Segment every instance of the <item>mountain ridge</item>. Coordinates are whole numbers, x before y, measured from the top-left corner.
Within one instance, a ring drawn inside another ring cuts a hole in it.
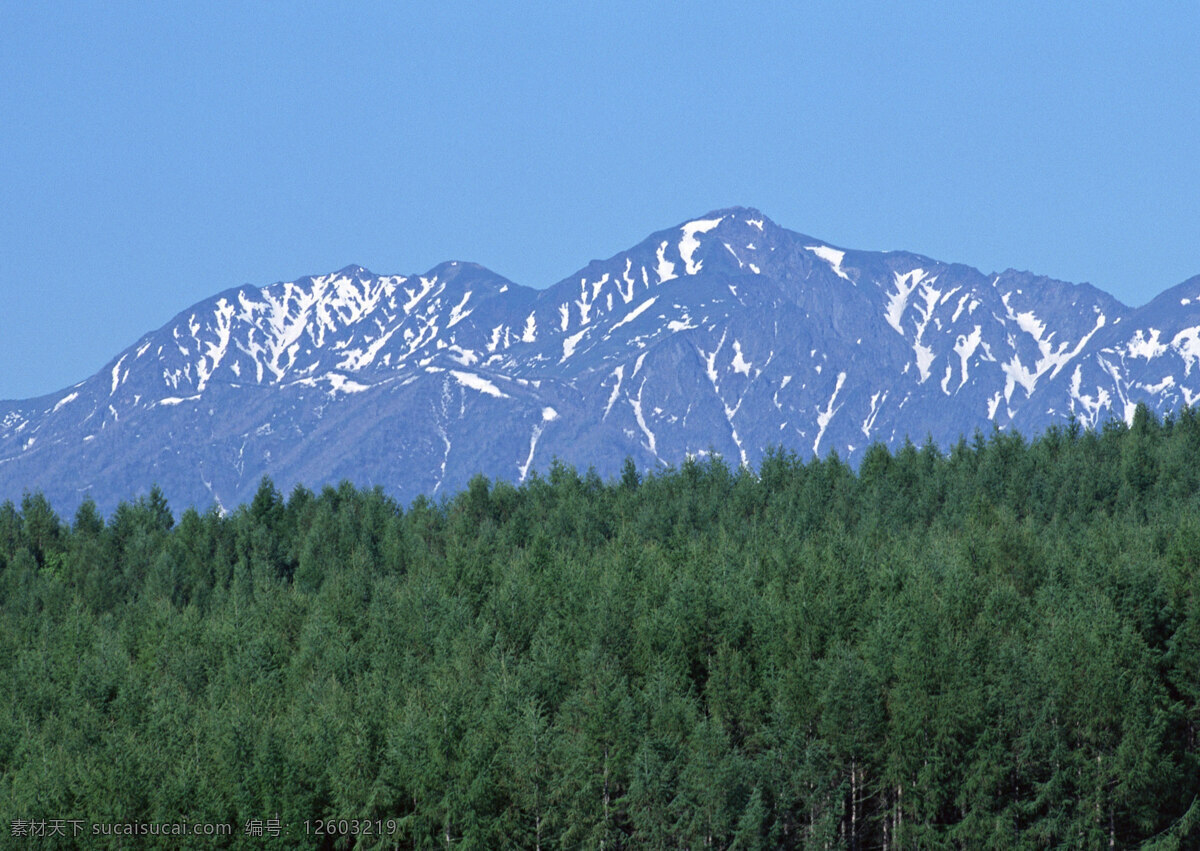
[[[383,487],[401,498],[456,489],[475,473],[520,482],[555,458],[612,476],[628,455],[642,468],[671,465],[714,451],[751,466],[774,444],[807,456],[835,451],[853,464],[876,440],[894,447],[909,436],[945,445],[991,426],[1034,432],[1071,416],[1094,427],[1112,415],[1127,421],[1140,400],[1161,416],[1200,396],[1200,275],[1172,287],[1140,308],[1130,308],[1098,288],[1009,269],[991,273],[905,251],[875,252],[845,248],[781,227],[755,208],[731,206],[653,233],[635,246],[589,264],[542,290],[526,287],[471,261],[446,261],[421,274],[380,276],[354,263],[332,273],[221,291],[139,338],[91,377],[58,393],[0,404],[0,500],[37,488],[68,510],[89,494],[105,509],[158,483],[175,504],[232,506],[246,499],[262,476],[315,487],[344,478]]]

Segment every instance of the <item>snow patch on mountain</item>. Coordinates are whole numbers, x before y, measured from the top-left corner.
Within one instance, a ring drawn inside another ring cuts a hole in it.
[[[813,252],[816,256],[829,264],[835,274],[842,279],[849,281],[851,280],[847,274],[842,270],[842,263],[845,255],[844,251],[837,250],[825,245],[817,245],[815,246],[805,246],[806,250]]]
[[[405,302],[402,309],[405,314],[410,314],[413,310],[433,289],[437,282],[437,276],[435,275],[429,278],[419,277],[420,286],[416,288],[405,288],[405,292],[410,298]]]
[[[823,411],[818,409],[817,416],[818,433],[813,444],[813,455],[819,455],[819,448],[821,440],[831,420],[842,406],[835,406],[837,397],[843,386],[847,376],[846,372],[839,372],[834,389]]]
[[[1148,361],[1158,357],[1167,351],[1167,346],[1159,341],[1161,331],[1151,327],[1147,332],[1139,328],[1126,345],[1125,354],[1131,358],[1143,358]]]
[[[619,394],[623,377],[624,369],[624,365],[619,365],[613,370],[612,375],[616,380],[613,386],[602,416],[601,421],[606,420]]]
[[[1171,341],[1171,347],[1183,359],[1185,368],[1185,376],[1190,376],[1193,365],[1200,360],[1200,327],[1191,327],[1177,333]]]
[[[982,325],[976,324],[969,335],[958,335],[953,350],[960,360],[961,377],[959,388],[963,387],[969,379],[969,365],[970,359],[978,348],[982,340]]]
[[[1173,375],[1166,375],[1158,382],[1154,384],[1144,383],[1139,383],[1140,387],[1147,392],[1153,394],[1161,394],[1170,388],[1175,387],[1175,380]]]
[[[885,310],[885,317],[889,325],[898,333],[904,336],[904,332],[901,323],[909,297],[924,277],[926,272],[918,267],[906,273],[893,272],[896,291],[888,295],[888,300]]]
[[[477,374],[450,369],[449,374],[461,385],[496,398],[510,398],[503,392],[491,381]]]
[[[701,270],[703,262],[693,261],[695,251],[700,247],[700,242],[697,238],[697,234],[707,233],[719,226],[724,217],[714,219],[693,221],[681,226],[682,237],[679,244],[679,251],[685,265],[685,271],[687,275],[697,275]]]
[[[339,392],[344,393],[359,393],[369,389],[369,385],[363,384],[338,373],[330,373],[323,377],[329,382],[331,388],[330,395],[334,395]]]
[[[643,405],[642,400],[646,382],[644,378],[638,389],[638,394],[636,398],[626,397],[632,409],[637,423],[646,438],[646,446],[657,459],[656,436],[649,428],[643,413]]]
[[[731,364],[732,368],[735,373],[740,373],[748,377],[750,376],[750,371],[752,364],[744,359],[740,341],[735,340],[733,346],[735,354]]]
[[[558,363],[564,362],[574,354],[579,343],[588,332],[590,328],[586,328],[562,340],[562,355]]]
[[[114,366],[111,372],[111,386],[110,395],[115,395],[120,382],[120,369],[127,355],[122,355]]]
[[[610,335],[619,328],[635,320],[653,305],[657,299],[657,295],[646,300],[636,308],[628,313],[610,328],[608,334]]]
[[[450,318],[447,327],[453,327],[471,314],[472,310],[463,310],[472,294],[471,290],[464,293],[460,302],[452,308]]]
[[[860,428],[865,437],[870,439],[874,426],[876,420],[888,395],[888,391],[878,391],[870,397],[870,409]]]
[[[667,241],[663,241],[658,248],[656,255],[657,260],[656,273],[658,276],[658,283],[661,284],[678,277],[674,272],[675,264],[665,259],[665,252],[669,244]]]
[[[1020,329],[1033,338],[1039,353],[1032,369],[1022,363],[1019,353],[1014,353],[1011,359],[1001,367],[1006,377],[1004,399],[1010,403],[1015,386],[1020,385],[1025,391],[1027,397],[1032,396],[1040,378],[1048,373],[1053,377],[1082,351],[1092,336],[1107,324],[1105,314],[1097,313],[1094,327],[1071,349],[1067,350],[1068,342],[1062,340],[1055,349],[1053,342],[1054,332],[1046,333],[1046,323],[1038,319],[1031,310],[1017,313],[1010,306],[1011,293],[1007,293],[1001,298],[1009,319],[1015,321]]]

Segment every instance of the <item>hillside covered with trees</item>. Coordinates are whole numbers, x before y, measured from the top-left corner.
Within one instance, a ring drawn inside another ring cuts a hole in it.
[[[226,516],[188,509],[177,520],[157,490],[104,520],[89,502],[67,523],[37,493],[0,507],[0,828],[25,820],[74,819],[90,824],[231,823],[228,847],[575,848],[894,848],[1195,847],[1200,839],[1200,410],[1186,409],[1160,423],[1142,407],[1129,425],[1054,428],[1031,441],[1003,431],[940,451],[933,446],[870,449],[856,471],[833,456],[808,462],[773,451],[756,472],[709,458],[643,477],[631,465],[611,483],[560,465],[518,487],[477,478],[455,498],[401,507],[377,490],[299,488],[285,498],[266,480],[251,503]],[[246,836],[246,824],[278,818],[281,836]],[[313,827],[318,819],[365,820],[368,829]],[[146,837],[143,845],[179,846],[179,837]]]

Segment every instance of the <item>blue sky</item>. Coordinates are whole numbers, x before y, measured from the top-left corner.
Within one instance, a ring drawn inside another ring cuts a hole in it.
[[[755,205],[781,225],[850,248],[911,250],[990,271],[1013,267],[1097,285],[1133,306],[1200,271],[1200,5],[1156,4],[1008,3],[983,11],[967,3],[792,3],[336,4],[332,3],[0,3],[0,399],[48,394],[92,374],[121,349],[200,299],[241,283],[261,285],[360,263],[379,273],[419,273],[448,258],[477,261],[523,284],[545,287],[597,257],[611,256],[657,230],[724,205]]]

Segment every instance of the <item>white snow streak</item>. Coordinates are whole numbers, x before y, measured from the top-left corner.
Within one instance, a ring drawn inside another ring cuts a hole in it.
[[[1086,426],[1095,426],[1100,420],[1100,411],[1110,407],[1111,400],[1107,391],[1101,387],[1096,387],[1097,392],[1095,396],[1083,394],[1081,386],[1082,382],[1082,364],[1077,364],[1073,373],[1069,391],[1072,400],[1071,411],[1075,412],[1075,402],[1079,403],[1083,410],[1083,414],[1080,418],[1082,424]]]
[[[127,355],[122,355],[112,370],[112,382],[110,396],[115,394],[119,384],[119,370],[126,356]]]
[[[617,289],[626,305],[631,302],[633,298],[635,285],[635,279],[631,277],[630,273],[632,266],[632,259],[627,256],[625,269],[622,274],[622,278],[627,287],[623,291],[617,283]]]
[[[419,278],[421,285],[420,289],[404,289],[410,298],[403,306],[404,314],[409,314],[416,305],[430,292],[437,282],[437,275],[429,280],[423,277]]]
[[[885,314],[885,318],[894,329],[903,336],[903,331],[901,323],[909,296],[925,276],[924,269],[914,269],[902,275],[898,272],[894,272],[896,292],[889,294],[889,299]]]
[[[330,395],[334,395],[338,392],[349,393],[355,393],[364,391],[369,389],[369,385],[362,384],[338,373],[332,372],[323,377],[329,381],[331,388]]]
[[[1044,338],[1045,325],[1030,312],[1015,315],[1008,305],[1009,293],[1002,297],[1009,318],[1017,321],[1019,327],[1034,338],[1039,351],[1039,357],[1032,370],[1022,364],[1019,354],[1014,354],[1011,360],[1000,367],[1006,376],[1004,396],[1006,402],[1010,401],[1014,388],[1018,383],[1025,391],[1027,397],[1032,395],[1039,379],[1049,371],[1052,379],[1069,362],[1079,354],[1093,335],[1106,324],[1105,314],[1098,313],[1096,323],[1092,330],[1082,337],[1072,350],[1067,351],[1068,341],[1060,342],[1057,349],[1053,348],[1052,340],[1054,332]]]
[[[675,266],[672,262],[666,260],[664,255],[669,243],[663,240],[657,251],[657,257],[658,263],[655,271],[658,276],[660,284],[673,279],[678,278],[674,272]]]
[[[364,349],[348,350],[338,364],[338,368],[354,371],[364,368],[373,362],[381,349],[401,326],[395,325],[385,333],[381,335],[373,341]]]
[[[969,293],[963,295],[960,299],[953,315],[952,314],[951,323],[957,322],[966,302],[970,297]]]
[[[731,428],[731,435],[739,451],[740,461],[742,466],[748,466],[748,456],[738,435],[736,428],[732,426],[732,422],[730,422]]]
[[[683,235],[679,245],[680,254],[685,264],[685,271],[687,275],[695,275],[702,269],[702,261],[693,261],[695,251],[699,248],[700,243],[695,235],[699,233],[706,233],[716,228],[723,219],[719,218],[714,220],[699,220],[687,223],[681,229]]]
[[[524,482],[527,476],[534,457],[537,443],[544,429],[544,424],[537,424],[532,428],[529,453],[523,465],[518,463],[519,478],[519,482]]]
[[[657,296],[650,298],[631,311],[624,317],[610,328],[608,333],[610,334],[620,327],[636,319],[644,312],[656,302]]]
[[[987,418],[990,420],[994,420],[1000,402],[1003,397],[1003,392],[998,390],[988,401],[987,406],[988,404]]]
[[[545,424],[558,418],[558,413],[551,407],[546,407],[542,409],[542,423],[536,425],[532,428],[529,454],[524,464],[518,466],[520,476],[519,481],[522,482],[526,479],[530,467],[532,463],[538,441],[545,428]]]
[[[744,359],[740,342],[735,339],[733,346],[735,353],[732,363],[733,372],[744,374],[746,377],[750,377],[750,371],[752,364]]]
[[[602,277],[591,285],[591,293],[589,299],[588,287],[586,278],[582,278],[580,282],[580,297],[574,303],[579,307],[581,324],[586,325],[590,320],[590,310],[604,285],[609,279],[609,273],[604,273]]]
[[[706,369],[706,373],[714,388],[717,388],[718,375],[715,368],[716,357],[722,348],[726,338],[727,330],[722,332],[722,337],[715,350],[711,354],[706,354],[701,350],[697,349],[701,355],[705,359]]]
[[[969,360],[978,347],[982,339],[981,325],[975,325],[971,335],[958,335],[954,348],[955,353],[959,356],[961,367],[961,379],[959,385],[960,389],[967,381],[969,376],[968,369]]]
[[[1166,375],[1159,383],[1154,385],[1144,384],[1141,385],[1147,392],[1155,394],[1160,394],[1169,388],[1175,386],[1175,378],[1171,375]]]
[[[1172,339],[1171,346],[1184,361],[1185,369],[1185,376],[1190,375],[1192,367],[1200,358],[1200,327],[1193,327],[1180,332]]]
[[[882,410],[882,403],[886,401],[888,391],[879,391],[872,395],[870,412],[861,425],[861,429],[865,436],[869,439],[876,420],[880,411]]]
[[[457,344],[449,345],[447,350],[451,358],[463,366],[473,366],[478,362],[479,358],[478,354],[473,350],[463,348]]]
[[[951,364],[947,364],[944,376],[940,384],[941,389],[945,395],[950,395],[951,391],[949,390],[948,385],[953,373],[953,368]]]
[[[692,329],[699,327],[698,325],[691,324],[691,316],[686,312],[682,315],[682,319],[670,320],[667,324],[668,331],[677,332]]]
[[[606,419],[614,403],[618,397],[619,392],[623,376],[623,365],[616,367],[613,372],[616,382],[613,388],[602,417],[602,421]]]
[[[563,342],[563,354],[559,362],[560,364],[573,355],[578,344],[586,334],[589,329],[586,328],[567,338]]]
[[[637,399],[627,398],[634,412],[636,420],[640,428],[647,438],[647,445],[651,453],[657,457],[656,444],[656,439],[654,433],[649,429],[643,416],[642,403],[642,396],[646,380],[645,378],[639,388]]]
[[[473,311],[469,310],[464,312],[463,309],[472,295],[472,291],[467,291],[460,302],[452,308],[450,318],[447,325],[447,328],[454,326],[471,314]]]
[[[819,445],[828,424],[841,406],[834,407],[834,404],[846,378],[846,372],[840,372],[833,392],[824,411],[819,410],[817,419],[819,430],[813,445],[813,452],[816,456],[819,451]]]
[[[499,390],[492,382],[476,374],[454,370],[450,370],[450,374],[459,384],[497,398],[509,398],[508,395]]]
[[[196,364],[198,382],[195,388],[199,391],[203,391],[209,379],[219,366],[228,350],[231,334],[231,328],[234,306],[223,298],[217,304],[217,309],[214,317],[216,325],[217,341],[207,343],[207,350],[204,356]]]
[[[841,267],[846,252],[823,245],[816,246],[806,246],[805,248],[830,265],[835,274],[845,280],[849,281],[851,280]]]

